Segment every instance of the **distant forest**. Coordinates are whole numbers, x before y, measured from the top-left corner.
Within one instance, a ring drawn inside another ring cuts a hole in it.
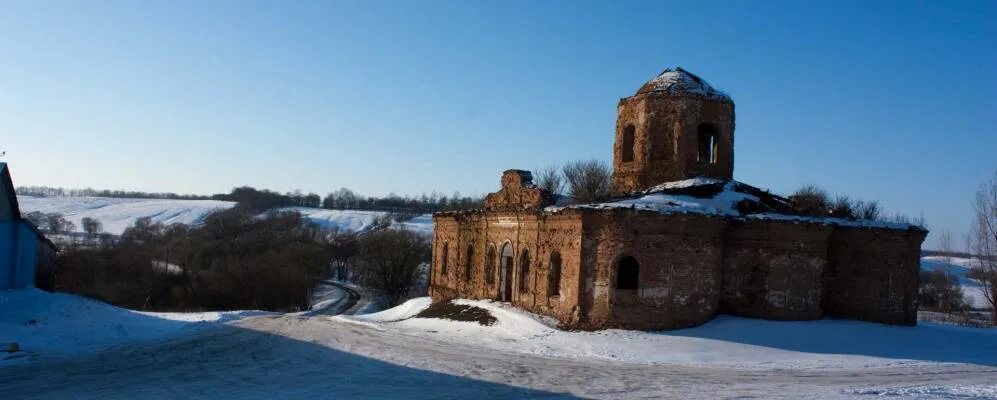
[[[253,210],[266,210],[275,208],[295,206],[334,209],[371,210],[382,211],[420,213],[475,208],[482,206],[483,198],[479,197],[462,196],[457,192],[450,196],[434,192],[428,195],[424,194],[416,197],[406,195],[400,196],[392,193],[382,197],[360,195],[347,188],[341,188],[322,197],[314,193],[304,193],[297,191],[282,193],[265,189],[258,189],[247,186],[234,188],[229,194],[202,195],[180,194],[165,192],[154,193],[135,191],[56,188],[44,186],[23,186],[16,189],[19,195],[46,197],[100,197],[146,199],[201,200],[220,200],[236,202],[242,207]]]

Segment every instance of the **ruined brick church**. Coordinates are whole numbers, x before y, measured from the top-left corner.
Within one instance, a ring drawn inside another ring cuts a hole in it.
[[[530,171],[505,170],[499,191],[486,196],[484,209],[436,213],[430,291],[435,302],[453,298],[493,299],[558,319],[565,328],[582,329],[618,328],[656,330],[702,325],[720,313],[777,320],[809,320],[827,316],[906,325],[916,324],[920,245],[928,233],[921,227],[875,221],[798,215],[789,200],[733,179],[735,115],[733,99],[692,74],[679,68],[666,70],[618,103],[611,188],[613,199],[602,203],[559,205],[557,196],[533,185]]]

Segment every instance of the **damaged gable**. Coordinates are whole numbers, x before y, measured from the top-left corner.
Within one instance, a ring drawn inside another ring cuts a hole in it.
[[[485,209],[491,211],[537,210],[551,204],[551,195],[532,184],[532,172],[514,169],[504,171],[501,181],[501,189],[497,192],[489,194],[485,199]]]

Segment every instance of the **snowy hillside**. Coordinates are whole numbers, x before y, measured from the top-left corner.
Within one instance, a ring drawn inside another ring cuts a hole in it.
[[[226,201],[204,200],[131,199],[92,197],[46,197],[18,196],[18,202],[22,213],[37,211],[47,213],[60,213],[75,225],[77,230],[82,231],[81,219],[85,217],[94,218],[102,223],[104,232],[119,235],[139,218],[150,217],[154,222],[167,223],[199,224],[205,216],[216,210],[232,207],[235,203]]]
[[[957,276],[962,287],[963,292],[971,306],[978,308],[987,308],[988,306],[983,294],[980,282],[971,279],[966,276],[971,267],[973,260],[968,258],[953,257],[949,258],[937,256],[929,256],[921,258],[921,269],[926,271],[941,270]]]
[[[94,218],[102,223],[104,231],[116,235],[120,235],[139,218],[148,217],[154,221],[166,224],[176,223],[191,224],[200,224],[209,213],[218,210],[233,207],[236,203],[226,201],[204,200],[131,199],[92,197],[49,197],[17,196],[22,213],[37,211],[47,213],[59,213],[75,224],[77,230],[82,231],[82,218],[87,217]],[[290,207],[286,209],[301,212],[305,217],[323,227],[355,232],[368,230],[378,218],[382,218],[389,213],[378,211],[346,210],[333,210],[317,208]],[[427,214],[396,225],[426,234],[432,234],[432,217]]]

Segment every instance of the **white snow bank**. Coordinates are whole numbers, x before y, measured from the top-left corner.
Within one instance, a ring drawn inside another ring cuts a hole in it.
[[[916,327],[903,327],[856,321],[830,320],[788,322],[721,316],[700,327],[672,331],[652,332],[613,330],[590,332],[573,332],[556,329],[556,320],[521,311],[504,303],[473,300],[455,300],[459,303],[485,308],[498,320],[491,326],[441,319],[411,318],[430,304],[428,298],[413,299],[398,307],[367,316],[339,317],[377,325],[380,329],[433,338],[458,345],[482,346],[499,351],[524,353],[551,357],[608,359],[641,364],[673,364],[699,366],[720,366],[751,369],[763,368],[814,368],[875,367],[905,364],[967,363],[997,365],[997,329],[983,329],[924,323]]]
[[[82,218],[89,217],[100,221],[105,232],[119,236],[138,219],[144,217],[150,217],[152,221],[166,224],[179,223],[193,225],[200,224],[207,215],[217,210],[231,208],[236,203],[227,201],[205,200],[134,199],[94,197],[48,197],[18,196],[18,202],[22,213],[37,211],[47,213],[59,213],[75,224],[76,230],[82,232]]]
[[[57,356],[90,352],[111,346],[134,342],[162,340],[205,325],[194,322],[223,323],[262,313],[242,311],[227,312],[179,313],[153,313],[132,311],[74,295],[58,293],[49,293],[34,288],[12,291],[0,291],[0,350],[6,350],[9,343],[17,343],[22,352],[9,355],[0,351],[0,365],[36,357]]]
[[[392,322],[404,319],[409,318],[423,311],[430,306],[432,300],[428,297],[418,297],[420,298],[411,299],[398,306],[382,311],[374,313],[354,316],[353,319],[371,322]]]

